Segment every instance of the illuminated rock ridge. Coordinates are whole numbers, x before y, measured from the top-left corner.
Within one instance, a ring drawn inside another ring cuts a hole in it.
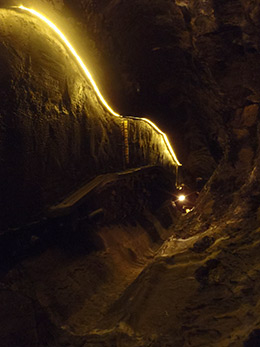
[[[175,163],[161,134],[145,121],[126,118],[115,117],[103,107],[87,78],[82,74],[74,58],[50,29],[37,18],[33,18],[30,14],[13,10],[1,10],[1,64],[2,68],[1,111],[2,162],[1,171],[1,205],[2,221],[15,223],[23,222],[26,215],[32,216],[64,196],[72,190],[96,175],[109,172],[122,171],[127,168],[151,165],[162,165],[175,172]]]

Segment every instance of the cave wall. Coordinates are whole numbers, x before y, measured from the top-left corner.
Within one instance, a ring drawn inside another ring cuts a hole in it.
[[[150,125],[142,121],[129,120],[134,138],[132,142],[130,131],[128,140],[130,144],[130,162],[126,163],[124,152],[123,119],[109,114],[101,105],[92,88],[68,52],[55,36],[38,20],[29,15],[12,10],[0,10],[1,30],[0,70],[1,74],[0,104],[0,140],[1,166],[0,170],[1,192],[0,204],[2,228],[6,225],[16,225],[40,213],[46,206],[54,203],[84,182],[101,173],[123,170],[128,167],[160,164],[168,168],[173,164],[172,159],[163,142],[162,137],[153,130]]]
[[[208,179],[214,171],[229,145],[230,127],[228,123],[235,115],[249,105],[259,105],[259,66],[258,62],[259,52],[259,3],[255,1],[232,0],[227,2],[210,0],[202,1],[174,1],[146,0],[129,2],[121,1],[101,1],[83,0],[77,3],[65,0],[61,11],[67,11],[80,21],[78,28],[89,35],[95,42],[94,50],[97,57],[105,59],[104,73],[119,80],[109,94],[115,104],[120,106],[123,112],[135,114],[149,114],[172,138],[176,144],[176,149],[186,171],[186,180],[191,181],[198,176]]]
[[[143,32],[155,30],[158,18],[163,34],[158,40],[164,43],[163,48],[157,43],[153,46],[159,60],[153,60],[149,48],[150,62],[143,76],[150,75],[155,61],[167,71],[166,58],[173,60],[168,69],[168,83],[163,84],[155,103],[169,110],[183,148],[185,167],[192,176],[201,175],[205,178],[210,178],[201,193],[194,210],[181,218],[172,231],[173,235],[158,250],[147,237],[147,227],[123,225],[104,228],[99,233],[106,246],[102,254],[71,254],[59,249],[50,249],[17,265],[1,282],[1,341],[28,346],[31,342],[39,345],[108,346],[236,346],[255,346],[260,344],[259,300],[260,286],[259,272],[260,238],[260,192],[259,71],[259,1],[148,1],[99,1],[83,0],[77,3],[70,1],[52,1],[58,10],[74,8],[75,18],[82,18],[78,28],[86,30],[90,23],[92,35],[97,37],[96,52],[98,57],[102,50],[122,73],[123,87],[131,97],[129,102],[140,107],[136,93],[139,78],[127,62],[129,50],[123,50],[128,31],[132,30],[136,45],[130,53],[133,62],[136,48],[143,57],[138,25],[143,26]],[[137,187],[127,183],[129,196],[122,196],[120,188],[110,189],[105,202],[117,212],[116,199],[125,201],[125,209],[129,211],[128,200],[135,206],[144,206],[142,199],[137,205],[131,194]],[[173,43],[165,30],[168,26],[181,40]],[[142,86],[157,90],[151,75],[148,85],[143,78]],[[133,128],[130,120],[129,131],[137,138],[142,134]],[[123,20],[128,16],[133,19],[129,25]],[[150,226],[157,222],[149,216]],[[90,229],[83,228],[83,234],[88,235]],[[155,258],[151,248],[157,250]],[[144,196],[140,185],[140,197]]]
[[[119,1],[100,1],[84,0],[77,2],[66,0],[41,1],[27,0],[23,4],[41,9],[47,13],[55,12],[67,18],[70,25],[67,32],[73,36],[73,40],[84,56],[86,50],[99,65],[93,64],[95,78],[103,88],[103,92],[110,102],[123,114],[149,115],[170,137],[176,148],[177,154],[186,170],[185,177],[189,184],[196,177],[209,178],[223,156],[229,141],[230,132],[227,123],[240,109],[252,104],[259,105],[259,70],[258,66],[259,44],[259,3],[236,0],[227,2],[205,1],[168,1],[152,0],[148,4],[146,0],[129,2]],[[15,0],[0,0],[3,5],[18,4]]]

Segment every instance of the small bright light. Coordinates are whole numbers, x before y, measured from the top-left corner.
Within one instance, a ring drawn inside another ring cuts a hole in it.
[[[182,202],[183,201],[184,201],[186,197],[184,195],[180,195],[178,198],[178,200]]]

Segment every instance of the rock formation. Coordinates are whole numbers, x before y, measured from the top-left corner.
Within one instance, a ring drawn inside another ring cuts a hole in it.
[[[94,176],[103,173],[119,171],[127,167],[133,168],[148,165],[162,165],[166,167],[173,166],[172,171],[174,172],[174,162],[161,134],[156,131],[150,124],[140,119],[115,117],[102,107],[90,83],[84,76],[71,55],[48,27],[35,18],[26,13],[20,13],[14,9],[1,10],[1,80],[1,162],[1,209],[2,231],[5,226],[15,226],[29,221],[34,216],[39,215],[46,206],[53,204]]]
[[[95,196],[94,213],[83,219],[84,205],[73,220],[60,220],[23,231],[25,242],[15,234],[6,244],[15,244],[14,255],[7,257],[9,264],[1,266],[0,303],[1,341],[4,346],[145,346],[159,347],[174,346],[256,346],[260,345],[259,296],[260,277],[259,272],[260,206],[259,107],[260,78],[259,61],[259,19],[260,7],[257,1],[232,0],[228,1],[176,1],[111,1],[40,1],[38,6],[47,6],[60,16],[65,16],[75,31],[86,37],[85,42],[75,42],[83,47],[92,46],[92,54],[103,70],[96,70],[97,80],[104,81],[105,94],[127,114],[150,115],[176,142],[176,149],[183,166],[183,181],[193,188],[199,176],[205,184],[200,193],[194,209],[186,215],[172,207],[172,180],[159,172],[147,171],[125,177],[120,184],[103,186]],[[68,153],[72,146],[74,163],[69,171],[63,171],[64,162],[57,150],[57,121],[45,128],[42,118],[21,117],[18,122],[0,110],[11,131],[14,157],[6,156],[7,168],[23,167],[23,175],[34,167],[40,172],[48,167],[42,158],[49,158],[49,169],[67,176],[57,176],[57,185],[44,190],[54,198],[66,181],[70,190],[82,178],[81,174],[96,157],[84,155],[85,141],[76,144],[70,140],[75,132],[82,139],[88,126],[80,115],[97,109],[96,101],[83,91],[89,88],[78,72],[77,84],[60,72],[72,62],[64,56],[64,61],[55,58],[63,48],[56,42],[57,52],[44,58],[42,43],[35,53],[45,66],[57,66],[50,62],[54,60],[60,67],[45,74],[39,65],[32,67],[33,60],[23,60],[6,42],[3,35],[1,42],[1,104],[8,102],[10,115],[17,108],[30,115],[43,111],[48,115],[48,104],[57,109],[56,117],[66,130],[59,135]],[[22,144],[27,144],[32,153],[42,143],[54,154],[33,159],[32,164],[20,156]],[[39,142],[31,144],[14,135],[18,125],[24,129],[38,129]],[[73,111],[70,95],[83,97],[85,109],[78,113]],[[21,77],[22,67],[29,66],[30,75],[17,80],[12,78],[16,66]],[[51,74],[60,75],[62,95],[56,94]],[[48,96],[35,82],[53,83]],[[25,95],[20,106],[16,104],[17,93]],[[28,181],[28,195],[33,196],[35,189]],[[106,113],[102,110],[101,130],[107,118]],[[10,66],[5,51],[17,63]],[[92,142],[93,147],[103,139],[101,135]],[[1,25],[3,33],[9,32],[10,26]],[[22,47],[23,41],[17,40],[16,47]],[[40,99],[33,93],[43,91]],[[13,178],[5,173],[6,178],[10,183]],[[11,25],[18,28],[19,19]],[[76,93],[82,85],[82,94]],[[25,246],[25,250],[19,254],[19,249]],[[36,6],[33,0],[27,3]],[[23,31],[17,30],[20,38]],[[10,105],[10,94],[14,102]],[[68,118],[66,112],[75,118]],[[33,32],[29,42],[33,42]],[[113,85],[110,90],[109,79]]]

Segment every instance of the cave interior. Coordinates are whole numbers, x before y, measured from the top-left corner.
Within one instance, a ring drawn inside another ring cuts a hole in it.
[[[246,347],[260,346],[260,20],[260,2],[256,0],[77,0],[24,0],[23,5],[45,14],[66,36],[87,66],[105,100],[115,111],[116,117],[104,106],[72,54],[56,34],[37,18],[17,7],[21,4],[14,0],[0,0],[0,345],[4,347],[64,346],[79,347]],[[182,166],[176,164],[164,137],[165,132]],[[161,133],[142,118],[148,119],[160,129]],[[178,200],[181,190],[186,202]]]

